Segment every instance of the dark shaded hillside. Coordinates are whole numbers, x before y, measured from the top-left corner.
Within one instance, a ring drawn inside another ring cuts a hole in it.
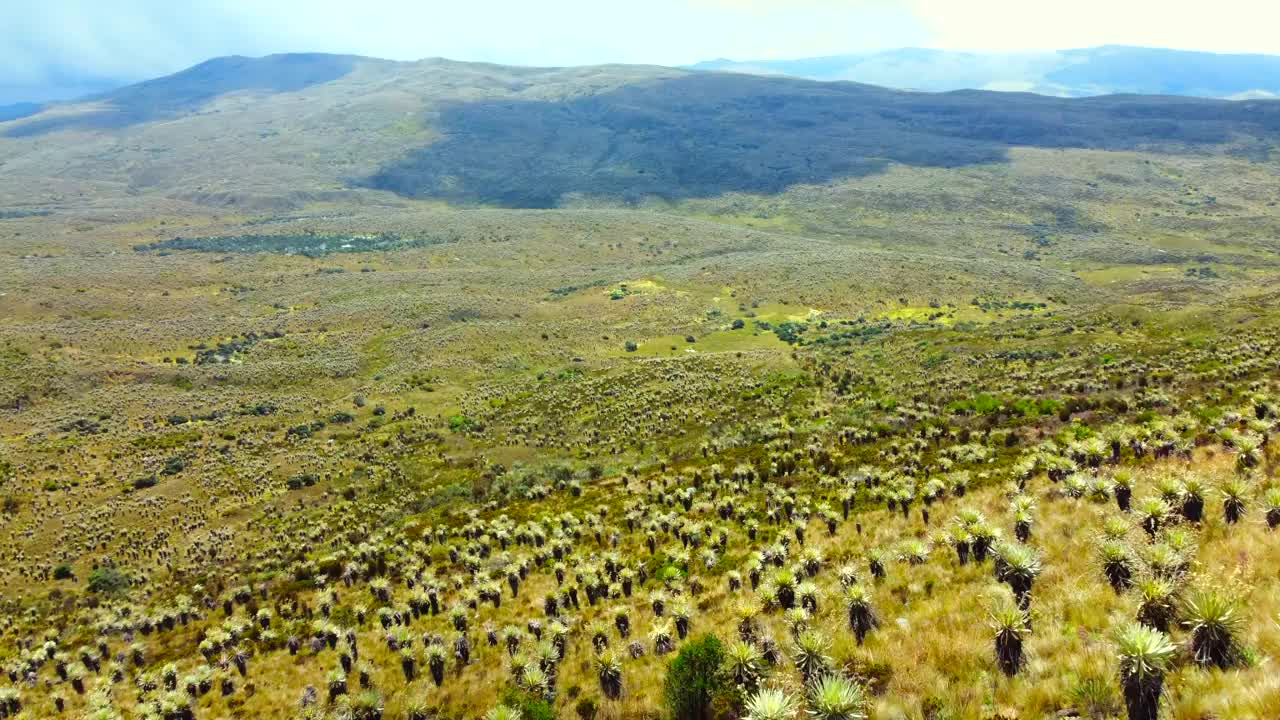
[[[194,110],[220,95],[242,91],[269,93],[291,92],[336,80],[350,73],[362,57],[313,53],[274,55],[261,58],[234,56],[213,59],[172,75],[155,79],[86,99],[107,104],[107,109],[34,121],[8,129],[4,134],[9,137],[24,137],[71,129],[114,129],[181,115]]]
[[[553,207],[572,193],[634,201],[650,195],[669,199],[713,196],[733,191],[776,193],[790,186],[878,172],[891,162],[917,166],[950,167],[1003,161],[1008,146],[1109,149],[1168,148],[1225,143],[1238,135],[1272,138],[1280,133],[1280,102],[1235,103],[1184,98],[1122,96],[1069,100],[1033,95],[966,91],[944,94],[909,93],[850,83],[831,84],[733,74],[696,74],[673,79],[629,85],[611,92],[552,102],[505,99],[451,104],[439,116],[443,139],[384,167],[363,183],[404,195],[527,208]]]

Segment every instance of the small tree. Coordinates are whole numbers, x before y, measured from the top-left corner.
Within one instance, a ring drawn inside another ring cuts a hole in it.
[[[687,643],[669,665],[664,684],[664,695],[668,709],[675,720],[709,720],[713,717],[711,712],[713,698],[726,686],[725,661],[726,654],[724,646],[715,635],[705,634]]]
[[[96,569],[91,572],[88,579],[88,590],[93,593],[100,594],[117,594],[124,590],[130,583],[129,577],[115,567],[104,566]]]

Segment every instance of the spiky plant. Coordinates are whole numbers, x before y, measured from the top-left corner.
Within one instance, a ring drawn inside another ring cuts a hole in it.
[[[522,715],[519,709],[504,704],[500,704],[489,710],[484,716],[484,720],[523,720]]]
[[[465,608],[461,606],[455,606],[450,612],[450,619],[455,630],[459,632],[466,632],[468,628],[468,616]]]
[[[1247,471],[1258,466],[1261,455],[1260,450],[1262,442],[1258,437],[1251,434],[1242,434],[1235,440],[1234,445],[1237,455],[1237,468],[1242,471]]]
[[[1015,536],[1019,542],[1024,543],[1028,542],[1031,536],[1034,518],[1032,509],[1020,508],[1015,510],[1013,515]]]
[[[806,580],[797,586],[796,595],[799,600],[800,606],[812,614],[817,614],[819,610],[820,600],[820,591],[818,587],[814,582]]]
[[[400,660],[403,673],[407,682],[412,682],[416,675],[416,671],[417,659],[413,652],[410,648],[406,648],[400,651]]]
[[[861,720],[867,717],[868,696],[861,684],[838,674],[827,674],[809,685],[808,689],[809,715],[817,720]]]
[[[1084,497],[1088,489],[1088,480],[1086,476],[1080,473],[1072,473],[1063,480],[1062,485],[1064,494],[1071,498],[1076,499]]]
[[[659,589],[654,591],[650,594],[650,602],[653,613],[656,617],[663,617],[666,611],[668,600],[667,594],[663,590]]]
[[[595,656],[595,668],[602,692],[609,700],[618,700],[623,694],[622,662],[617,653],[609,649]]]
[[[1126,539],[1131,528],[1130,522],[1122,517],[1113,516],[1109,516],[1103,521],[1102,535],[1103,539],[1113,541],[1120,541]]]
[[[1248,485],[1242,478],[1234,477],[1229,479],[1222,484],[1221,491],[1224,497],[1223,502],[1224,518],[1228,524],[1235,524],[1242,518],[1245,513],[1247,505]]]
[[[736,620],[739,637],[743,642],[754,642],[758,629],[757,618],[760,613],[760,605],[747,599],[734,606],[734,615]]]
[[[1170,512],[1170,507],[1163,499],[1157,496],[1149,496],[1141,499],[1135,508],[1140,525],[1151,537],[1155,536],[1163,525]]]
[[[959,523],[954,523],[947,529],[946,536],[947,541],[956,550],[956,561],[959,561],[961,565],[969,565],[969,552],[973,550],[973,536],[969,532],[969,528],[964,527],[964,525]]]
[[[899,552],[899,561],[914,565],[923,565],[928,561],[930,553],[930,549],[927,543],[921,540],[915,539],[905,541],[900,547]]]
[[[1164,501],[1172,507],[1176,507],[1181,503],[1182,495],[1182,484],[1177,476],[1170,474],[1162,474],[1156,478],[1154,485],[1156,490]]]
[[[1116,631],[1114,639],[1118,651],[1121,683],[1129,720],[1157,720],[1165,675],[1169,669],[1175,653],[1175,649],[1167,634],[1139,623],[1127,623]]]
[[[337,698],[347,694],[348,690],[348,679],[346,674],[339,669],[331,672],[327,677],[329,698],[331,702]]]
[[[76,693],[82,695],[86,693],[85,679],[88,673],[84,665],[77,662],[69,669],[69,681]]]
[[[626,639],[630,637],[630,622],[629,613],[626,608],[622,607],[615,609],[613,617],[614,619],[614,625],[620,637]]]
[[[1106,540],[1101,545],[1099,553],[1104,573],[1114,590],[1118,593],[1126,589],[1131,585],[1134,572],[1134,562],[1125,543],[1113,540]]]
[[[1166,530],[1162,537],[1162,542],[1175,552],[1187,559],[1196,555],[1197,535],[1185,527],[1171,527]]]
[[[1207,586],[1191,591],[1182,603],[1182,624],[1190,633],[1189,647],[1196,662],[1203,666],[1212,666],[1224,669],[1238,664],[1243,656],[1239,639],[1245,623],[1244,615],[1240,612],[1239,601],[1226,590]]]
[[[1021,669],[1024,661],[1024,636],[1029,633],[1028,619],[1025,611],[1021,607],[1005,603],[990,611],[990,623],[993,630],[996,661],[1003,673],[1011,677]]]
[[[811,616],[807,609],[801,607],[797,607],[786,611],[783,616],[787,626],[794,638],[808,629]]]
[[[429,670],[433,680],[437,687],[441,686],[444,680],[446,657],[446,653],[444,648],[437,644],[433,644],[428,647],[426,652]]]
[[[971,537],[971,547],[974,560],[980,563],[985,561],[990,551],[995,545],[999,539],[999,534],[995,528],[991,526],[981,514],[975,513],[978,518],[966,526]]]
[[[1274,529],[1280,526],[1280,486],[1269,488],[1264,497],[1266,512],[1266,520],[1269,528]]]
[[[816,577],[825,563],[825,559],[821,550],[815,547],[807,547],[801,555],[800,562],[805,574],[810,578]]]
[[[828,655],[831,646],[831,642],[824,633],[814,628],[801,633],[796,637],[793,650],[795,666],[807,684],[830,671],[831,665],[831,659]]]
[[[742,574],[738,571],[734,570],[726,573],[726,577],[730,593],[731,592],[736,592],[742,589]]]
[[[849,626],[854,633],[859,645],[863,644],[865,636],[880,625],[879,616],[874,606],[870,589],[862,585],[854,585],[847,589],[844,596]]]
[[[845,588],[849,587],[857,583],[857,570],[851,565],[846,564],[840,567],[837,572],[837,576],[841,586]]]
[[[8,717],[17,716],[22,708],[21,697],[17,689],[11,688],[0,688],[0,717]]]
[[[1112,493],[1120,510],[1126,513],[1130,511],[1132,493],[1134,485],[1132,474],[1124,470],[1117,470],[1114,474],[1112,480]]]
[[[538,664],[531,662],[525,666],[520,678],[520,687],[530,694],[543,699],[548,698],[551,694],[551,680],[547,673],[543,671]]]
[[[1105,503],[1111,499],[1112,483],[1103,477],[1099,476],[1095,476],[1086,483],[1086,496],[1092,502],[1099,504]]]
[[[674,650],[674,643],[672,639],[671,623],[666,621],[656,621],[654,625],[650,630],[649,637],[653,645],[653,651],[655,655],[664,655]]]
[[[794,573],[785,568],[777,571],[771,579],[774,592],[772,601],[785,610],[795,606],[795,594],[797,584]]]
[[[1015,543],[1004,543],[999,548],[995,565],[995,572],[997,579],[1008,584],[1024,609],[1029,605],[1032,586],[1042,570],[1042,563],[1039,553],[1029,546]]]
[[[674,622],[678,638],[682,640],[686,639],[689,635],[691,624],[691,620],[693,613],[693,607],[686,597],[680,597],[673,604],[671,610],[671,615]]]
[[[609,646],[611,633],[610,626],[602,620],[594,620],[589,627],[589,632],[593,646],[596,652],[601,652]]]
[[[502,637],[509,655],[514,656],[519,649],[523,641],[524,634],[519,627],[509,624],[502,629]]]
[[[727,647],[724,663],[725,672],[732,678],[735,684],[745,692],[751,692],[757,689],[763,668],[760,652],[752,644],[741,641],[736,641]]]
[[[1175,589],[1171,582],[1165,579],[1152,576],[1142,578],[1136,585],[1140,603],[1137,618],[1138,622],[1161,632],[1165,632],[1175,617],[1176,607]]]
[[[746,716],[749,720],[792,720],[797,714],[798,706],[794,698],[781,689],[767,688],[756,692],[745,704]]]
[[[1185,571],[1188,565],[1187,559],[1166,542],[1156,542],[1144,550],[1143,555],[1147,566],[1154,575],[1171,580],[1175,579]]]
[[[875,579],[880,580],[886,578],[886,556],[885,552],[877,548],[866,551],[866,558],[868,566],[868,570]]]
[[[1191,522],[1198,522],[1202,521],[1207,485],[1199,475],[1190,475],[1183,480],[1180,490],[1180,512],[1185,519]]]

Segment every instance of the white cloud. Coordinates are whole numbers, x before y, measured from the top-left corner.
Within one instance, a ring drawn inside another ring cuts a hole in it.
[[[1228,52],[1280,53],[1280,4],[1263,0],[1216,0],[1210,3],[1173,0],[966,0],[906,0],[932,39],[931,46],[952,49],[1002,50],[1065,49],[1117,44]]]

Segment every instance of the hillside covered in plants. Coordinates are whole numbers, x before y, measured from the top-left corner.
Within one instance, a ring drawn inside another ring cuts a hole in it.
[[[942,95],[642,67],[550,69],[287,55],[219,61],[88,104],[62,106],[0,125],[0,719],[766,720],[1119,718],[1196,720],[1280,717],[1280,311],[1275,105],[1161,98],[1064,99],[972,93]]]

